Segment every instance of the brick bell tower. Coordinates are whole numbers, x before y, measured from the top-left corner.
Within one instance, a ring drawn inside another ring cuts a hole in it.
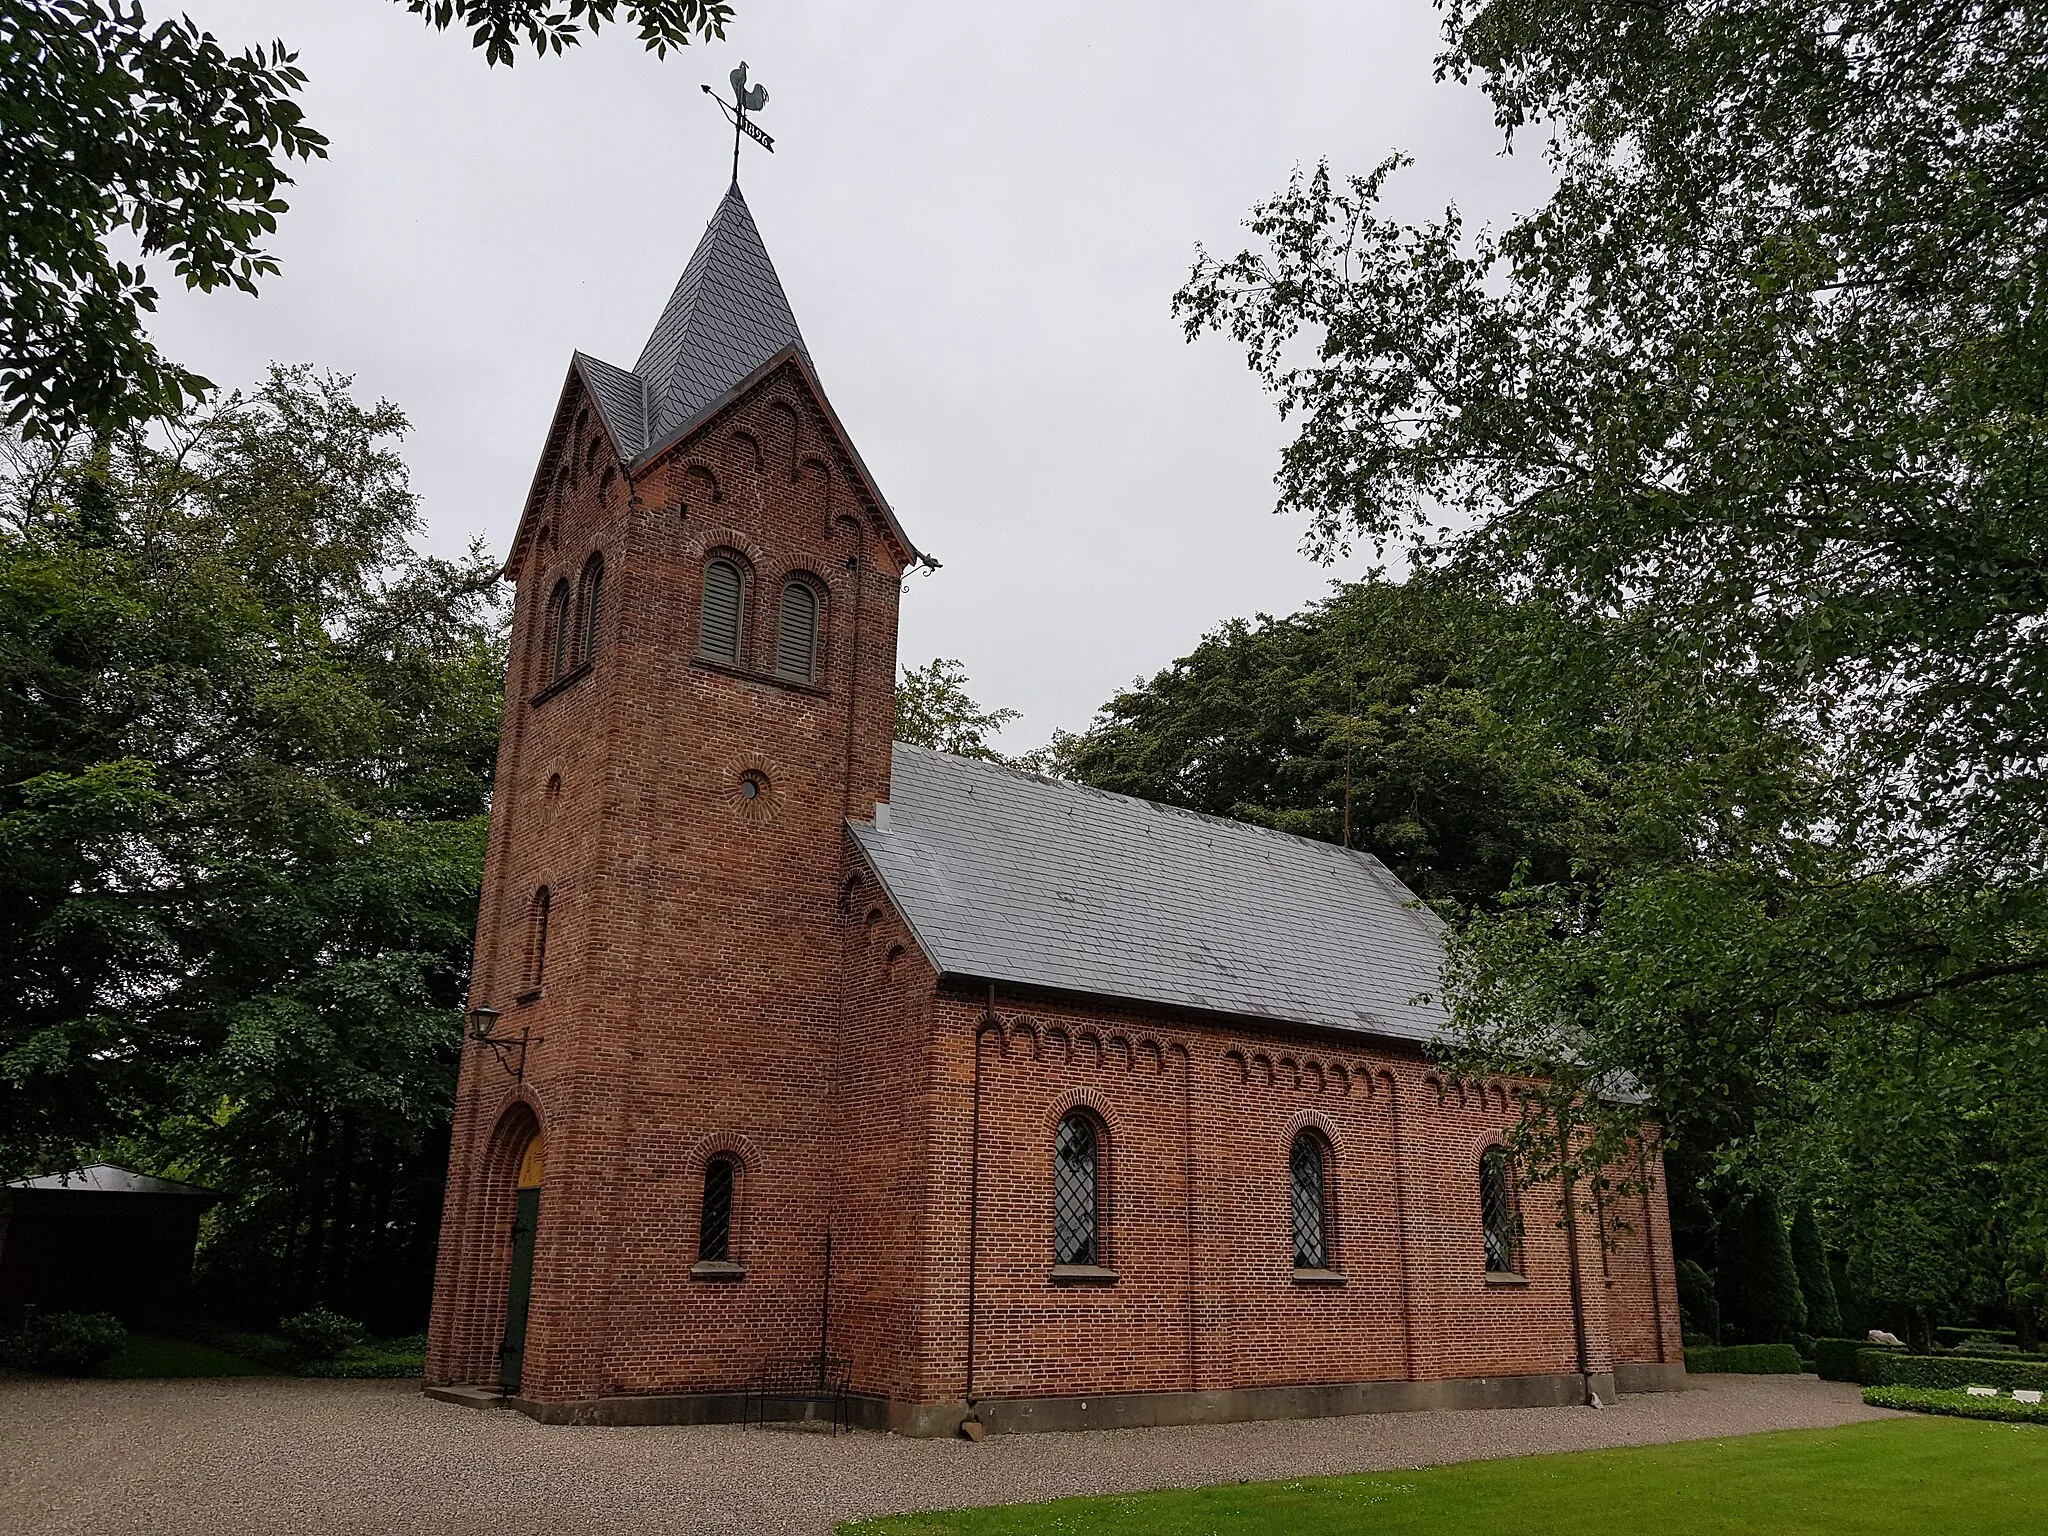
[[[537,1406],[620,1396],[732,1392],[767,1357],[817,1350],[828,1274],[829,1172],[842,1157],[829,1100],[841,1011],[840,944],[849,816],[865,821],[888,795],[899,583],[918,555],[880,494],[825,396],[782,288],[736,182],[726,194],[632,370],[574,356],[504,571],[517,593],[472,987],[472,1034],[461,1064],[430,1335],[429,1382],[499,1389]]]

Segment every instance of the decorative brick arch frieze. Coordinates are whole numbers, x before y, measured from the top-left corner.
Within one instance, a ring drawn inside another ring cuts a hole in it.
[[[785,394],[777,394],[766,401],[762,414],[764,424],[760,444],[765,474],[779,480],[793,483],[797,479],[801,446],[800,411]]]

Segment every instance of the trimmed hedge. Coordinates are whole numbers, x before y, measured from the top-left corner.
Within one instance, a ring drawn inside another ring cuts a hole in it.
[[[1913,1355],[1882,1348],[1865,1348],[1857,1353],[1856,1363],[1860,1381],[1869,1386],[1902,1386],[1941,1390],[1975,1385],[2014,1388],[2048,1389],[2048,1363],[2021,1356],[1987,1357]]]
[[[2018,1402],[2008,1397],[1998,1398],[1973,1397],[1961,1391],[1938,1390],[1896,1385],[1867,1387],[1861,1396],[1867,1405],[1899,1410],[2003,1422],[2048,1425],[2048,1404],[2037,1405]]]
[[[1861,1352],[1874,1348],[1867,1339],[1819,1338],[1814,1341],[1814,1356],[1819,1377],[1823,1380],[1860,1383],[1864,1381],[1857,1363],[1857,1357]]]
[[[1753,1344],[1705,1348],[1690,1348],[1684,1351],[1685,1368],[1689,1374],[1739,1373],[1744,1374],[1801,1374],[1805,1366],[1796,1348],[1788,1344]]]

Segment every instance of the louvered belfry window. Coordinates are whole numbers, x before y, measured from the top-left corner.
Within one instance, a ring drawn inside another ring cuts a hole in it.
[[[782,589],[778,629],[777,674],[788,679],[809,683],[815,677],[819,603],[816,593],[802,580],[790,580]]]
[[[731,560],[713,559],[705,568],[703,601],[700,619],[700,653],[708,658],[736,666],[739,660],[745,583],[740,568]]]
[[[1058,1127],[1054,1151],[1054,1189],[1055,1263],[1061,1265],[1096,1265],[1101,1262],[1098,1235],[1098,1192],[1099,1146],[1095,1124],[1090,1116],[1078,1111],[1067,1116]]]
[[[1484,1231],[1485,1263],[1488,1273],[1517,1274],[1521,1273],[1520,1221],[1507,1154],[1496,1146],[1483,1154],[1480,1164],[1480,1199]]]
[[[1290,1155],[1291,1201],[1295,1267],[1301,1269],[1327,1270],[1329,1257],[1326,1232],[1325,1159],[1321,1140],[1311,1132],[1304,1132],[1295,1138]]]
[[[725,1262],[729,1261],[735,1176],[734,1160],[721,1154],[706,1163],[700,1222],[699,1262]]]

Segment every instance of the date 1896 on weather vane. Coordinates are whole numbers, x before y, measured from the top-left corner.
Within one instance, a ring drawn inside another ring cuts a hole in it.
[[[748,65],[743,60],[729,75],[734,98],[729,104],[707,84],[701,87],[731,119],[734,125],[733,180],[737,183],[742,135],[751,138],[772,154],[774,147],[773,138],[751,121],[750,114],[758,112],[768,103],[768,93],[764,85],[748,85]]]

